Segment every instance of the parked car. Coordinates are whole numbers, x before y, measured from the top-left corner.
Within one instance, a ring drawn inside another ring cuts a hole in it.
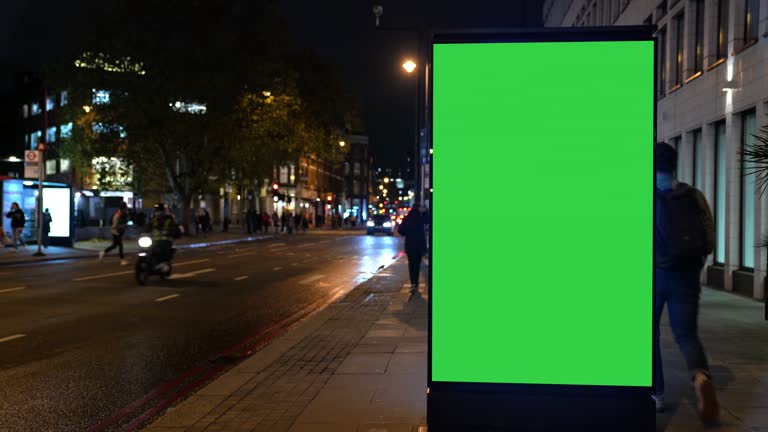
[[[387,215],[376,215],[367,221],[366,226],[368,235],[374,235],[377,233],[383,233],[391,236],[394,235],[395,229],[395,222]]]

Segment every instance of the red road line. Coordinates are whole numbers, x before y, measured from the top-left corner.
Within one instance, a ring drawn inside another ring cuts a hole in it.
[[[228,367],[223,365],[214,368],[206,374],[193,382],[185,386],[168,398],[148,411],[144,413],[135,419],[122,430],[125,432],[132,432],[136,430],[149,420],[156,416],[160,412],[178,400],[186,396],[195,391],[210,379],[218,374]]]
[[[199,372],[206,368],[206,365],[199,365],[190,369],[169,381],[157,387],[141,398],[129,404],[116,413],[87,430],[89,432],[99,432],[107,429],[117,423],[124,418],[137,409],[145,405],[152,400],[171,390],[185,380],[194,374]]]

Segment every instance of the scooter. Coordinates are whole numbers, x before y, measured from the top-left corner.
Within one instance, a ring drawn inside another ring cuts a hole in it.
[[[172,260],[175,253],[175,248],[170,247],[170,251],[167,257],[162,257],[162,249],[153,244],[153,240],[147,236],[141,236],[138,241],[140,249],[135,270],[135,277],[138,284],[145,285],[148,277],[152,275],[158,275],[160,279],[164,280],[170,277],[172,269]]]

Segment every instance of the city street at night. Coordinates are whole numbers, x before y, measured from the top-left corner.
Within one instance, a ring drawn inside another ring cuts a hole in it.
[[[145,397],[174,393],[186,385],[192,390],[239,360],[249,348],[260,343],[294,321],[338,298],[391,262],[401,248],[401,239],[385,236],[307,234],[197,249],[182,249],[176,255],[172,280],[151,279],[145,287],[135,283],[131,266],[119,266],[117,258],[108,258],[101,265],[96,258],[0,267],[0,307],[0,431],[68,431],[103,430],[128,421],[155,404],[169,398],[167,394],[143,406],[129,406]]]

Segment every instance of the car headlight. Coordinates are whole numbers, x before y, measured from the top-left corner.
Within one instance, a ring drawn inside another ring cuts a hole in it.
[[[389,228],[393,225],[392,224],[391,222],[384,222],[382,227]]]
[[[152,244],[152,240],[150,237],[144,236],[145,237],[140,237],[138,241],[139,246],[143,248],[149,248]]]
[[[370,221],[369,220],[366,224],[367,227],[373,227],[375,226],[374,222]]]

